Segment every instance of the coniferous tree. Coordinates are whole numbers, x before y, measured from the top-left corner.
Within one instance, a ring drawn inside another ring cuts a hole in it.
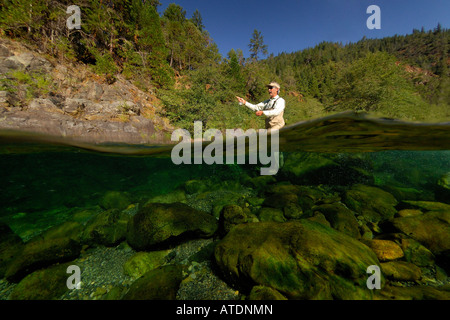
[[[262,36],[261,32],[255,29],[250,40],[249,48],[250,50],[250,57],[255,60],[258,60],[259,54],[267,55],[268,53],[268,49],[267,51],[268,46],[264,44],[263,36]]]
[[[191,20],[197,28],[201,31],[203,31],[204,27],[202,17],[198,9],[196,9],[192,16]]]

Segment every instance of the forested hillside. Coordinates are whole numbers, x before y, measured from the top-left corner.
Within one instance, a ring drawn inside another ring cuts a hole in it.
[[[369,111],[381,116],[420,121],[448,121],[450,117],[449,43],[450,31],[439,26],[432,30],[412,30],[412,34],[381,39],[362,39],[356,43],[344,44],[322,42],[315,47],[292,53],[283,53],[277,56],[264,54],[271,51],[263,42],[263,36],[256,29],[252,39],[249,34],[250,58],[244,58],[242,48],[232,49],[225,58],[219,54],[218,48],[202,21],[201,13],[197,11],[189,18],[181,6],[172,3],[164,12],[158,13],[159,0],[107,0],[77,1],[81,11],[81,28],[69,30],[66,24],[69,15],[66,10],[73,2],[66,0],[4,0],[0,5],[0,35],[24,42],[41,52],[69,64],[85,64],[111,84],[120,73],[143,90],[157,95],[164,107],[161,115],[170,119],[175,126],[191,129],[195,120],[202,120],[205,128],[263,128],[263,120],[244,107],[238,105],[234,95],[246,96],[249,101],[258,102],[267,98],[266,83],[277,80],[282,86],[282,94],[287,100],[286,119],[288,124],[344,110]]]

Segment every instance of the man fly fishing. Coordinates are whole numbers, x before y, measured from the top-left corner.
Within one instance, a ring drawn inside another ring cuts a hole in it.
[[[280,89],[280,85],[276,82],[272,82],[267,85],[270,99],[264,101],[255,105],[252,104],[240,97],[236,96],[239,102],[243,104],[252,110],[255,111],[257,116],[265,115],[266,117],[265,125],[268,132],[281,129],[285,124],[283,116],[285,107],[285,100],[279,96]]]

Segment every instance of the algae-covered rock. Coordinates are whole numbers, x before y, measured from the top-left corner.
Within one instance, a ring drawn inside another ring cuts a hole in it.
[[[265,206],[271,207],[274,208],[283,208],[290,204],[297,204],[298,202],[298,197],[296,194],[292,193],[272,193],[267,196],[263,204]]]
[[[206,213],[192,208],[182,203],[165,204],[157,203],[153,203],[145,206],[140,209],[138,213],[131,218],[128,224],[126,239],[130,246],[137,250],[143,250],[150,249],[157,245],[164,245],[185,238],[189,238],[211,237],[216,231],[218,227],[218,222],[214,217]]]
[[[9,263],[14,259],[16,255],[18,255],[23,248],[24,245],[22,239],[12,231],[12,229],[6,224],[0,222],[0,278],[3,277],[7,269]]]
[[[440,287],[421,286],[403,287],[389,286],[387,285],[377,292],[377,299],[388,300],[450,300],[450,292],[445,290],[440,290]]]
[[[106,210],[111,209],[117,209],[122,210],[128,207],[128,206],[131,202],[129,195],[125,192],[115,191],[109,191],[100,199],[99,206]]]
[[[170,250],[159,250],[161,251],[142,252],[138,252],[127,260],[124,265],[124,274],[134,278],[138,278],[147,272],[163,265],[167,260],[167,256],[170,252]]]
[[[149,199],[146,203],[146,205],[150,204],[151,203],[173,203],[177,202],[186,203],[186,195],[184,191],[185,190],[177,189],[173,191],[168,193],[155,196]]]
[[[232,230],[230,229],[236,225],[243,223],[258,222],[258,218],[254,215],[247,209],[243,209],[243,208],[237,205],[226,205],[222,210],[219,221],[220,229],[225,234]]]
[[[271,222],[264,222],[238,225],[229,232],[217,245],[215,251],[216,262],[226,279],[234,284],[248,290],[256,284],[271,287],[290,299],[368,299],[372,298],[372,292],[366,286],[367,275],[366,270],[370,265],[380,265],[375,255],[367,246],[343,233],[313,221],[302,219],[283,223]]]
[[[55,239],[43,240],[42,239],[28,242],[21,252],[9,265],[4,276],[10,281],[17,282],[28,274],[40,268],[43,268],[56,263],[60,263],[72,260],[78,257],[81,251],[81,245],[72,239],[66,238],[59,238]]]
[[[432,201],[420,201],[404,200],[403,203],[413,208],[418,208],[423,210],[424,211],[443,211],[450,212],[450,205],[445,203],[438,202]]]
[[[415,265],[409,262],[403,261],[390,261],[379,264],[384,275],[388,278],[393,280],[404,281],[415,281],[420,279],[422,275],[421,269]]]
[[[286,217],[284,215],[282,210],[280,209],[273,208],[267,207],[263,207],[259,210],[258,215],[258,217],[260,221],[264,222],[269,221],[279,222],[283,222],[287,221]]]
[[[319,206],[313,207],[314,211],[322,212],[326,218],[326,220],[330,222],[331,227],[348,235],[355,238],[359,238],[361,237],[358,223],[355,217],[354,213],[341,203],[335,203],[331,204],[323,204]]]
[[[363,216],[366,221],[377,222],[393,218],[397,211],[395,207],[398,203],[396,199],[391,194],[376,187],[359,184],[344,192],[344,203],[352,210]]]
[[[257,190],[261,190],[265,189],[272,184],[276,182],[276,180],[274,176],[270,175],[259,175],[255,177],[247,177],[243,182],[244,185],[252,188]]]
[[[168,265],[166,266],[162,266],[147,272],[133,283],[128,291],[123,298],[123,300],[175,300],[176,298],[177,291],[183,278],[183,271],[185,271],[185,267],[181,265]]]
[[[278,184],[273,186],[267,190],[265,199],[263,204],[264,206],[283,210],[284,216],[288,219],[299,219],[304,214],[303,209],[301,205],[302,202],[298,195],[301,191],[299,186],[291,185],[282,185]]]
[[[63,264],[54,265],[48,268],[35,271],[24,278],[16,285],[8,298],[10,300],[55,300],[60,298],[68,289],[67,284],[67,279],[71,275],[67,273],[67,269],[70,263]]]
[[[403,209],[398,211],[397,215],[400,217],[417,216],[422,214],[422,211],[421,211],[417,209]]]
[[[425,247],[417,241],[413,239],[402,239],[400,244],[405,256],[405,260],[414,264],[420,267],[434,265],[435,257],[432,252]]]
[[[440,177],[437,182],[435,194],[436,194],[436,199],[442,201],[446,201],[444,202],[450,203],[450,172],[447,172]]]
[[[84,227],[82,224],[76,221],[67,221],[63,223],[52,227],[41,234],[40,237],[43,239],[53,239],[62,238],[67,237],[65,238],[70,238],[76,241],[81,241],[82,235],[81,237]]]
[[[450,249],[450,211],[430,211],[418,216],[403,217],[395,218],[392,221],[393,226],[403,233],[425,245],[434,255],[439,254]]]
[[[367,246],[373,250],[380,262],[381,261],[388,261],[397,259],[402,258],[404,254],[400,246],[394,242],[389,240],[374,239],[372,240],[365,240],[363,241]]]
[[[116,209],[110,209],[99,214],[89,221],[84,230],[82,237],[83,242],[91,244],[100,244],[108,246],[116,245],[125,239],[126,235],[128,222],[131,218],[129,215]]]
[[[209,181],[201,180],[189,180],[185,182],[184,187],[185,190],[188,195],[206,191],[210,188],[210,183],[207,182]]]
[[[248,298],[250,300],[287,300],[287,298],[285,297],[280,293],[276,290],[270,287],[264,286],[254,286],[252,289]]]

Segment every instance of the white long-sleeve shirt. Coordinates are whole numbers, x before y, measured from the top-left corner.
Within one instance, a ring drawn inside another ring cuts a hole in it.
[[[285,107],[285,100],[277,95],[275,97],[255,105],[248,102],[244,105],[254,111],[263,111],[263,114],[267,117],[271,117],[276,116],[280,114],[284,111]],[[273,106],[274,104],[275,102],[275,107]]]

